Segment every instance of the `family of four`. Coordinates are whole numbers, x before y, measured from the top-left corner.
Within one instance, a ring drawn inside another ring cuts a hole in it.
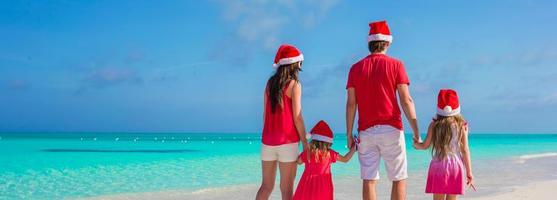
[[[473,177],[468,142],[468,127],[460,112],[459,100],[456,91],[449,89],[439,91],[436,115],[429,125],[426,138],[423,142],[420,137],[414,105],[408,87],[410,82],[402,62],[385,54],[392,41],[392,37],[386,21],[369,23],[368,46],[370,54],[353,65],[349,72],[347,84],[346,123],[348,153],[342,155],[331,149],[333,142],[333,133],[325,121],[319,121],[311,131],[310,143],[306,135],[306,129],[302,115],[301,100],[301,85],[297,76],[302,67],[303,55],[295,46],[283,45],[279,48],[274,61],[275,72],[269,79],[265,88],[261,157],[262,163],[262,183],[257,193],[256,199],[268,199],[274,187],[277,167],[280,175],[280,188],[282,199],[309,200],[326,200],[333,199],[333,183],[331,173],[331,164],[337,161],[348,162],[356,151],[358,152],[363,188],[362,199],[376,199],[376,183],[379,178],[380,161],[382,157],[389,178],[392,182],[391,199],[406,199],[406,179],[408,178],[406,148],[399,102],[413,132],[413,146],[417,149],[431,149],[432,153],[425,192],[433,194],[433,199],[456,199],[456,195],[462,195],[466,185],[472,185]],[[293,188],[296,176],[297,164],[304,164],[304,171],[294,192]],[[353,137],[353,127],[356,111],[358,115],[358,137]],[[299,143],[302,143],[303,151],[299,154]]]

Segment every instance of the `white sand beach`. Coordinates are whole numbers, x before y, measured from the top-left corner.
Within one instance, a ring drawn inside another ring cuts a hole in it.
[[[478,191],[473,191],[467,187],[465,195],[460,197],[460,199],[482,200],[521,200],[526,199],[547,200],[554,199],[553,191],[557,186],[557,173],[554,169],[557,164],[557,157],[555,156],[533,154],[514,158],[516,159],[488,162],[479,162],[476,166],[475,179],[475,184]],[[187,199],[204,200],[237,199],[253,199],[258,188],[258,184],[244,184],[246,185],[229,186],[196,190],[176,190],[118,194],[78,199],[97,200],[148,200],[152,199],[167,200]],[[334,178],[335,190],[335,199],[344,200],[361,199],[361,180],[357,177],[342,177],[338,178]],[[407,200],[426,200],[431,199],[431,195],[424,193],[426,173],[424,170],[412,173],[408,180]],[[384,178],[379,181],[377,189],[378,193],[378,199],[388,199],[391,184]],[[277,182],[270,199],[280,199],[280,194]]]
[[[473,198],[469,199],[476,200],[533,200],[531,199],[540,200],[547,200],[556,199],[554,192],[557,187],[557,180],[553,180],[551,181],[546,181],[538,182],[530,184],[523,186],[512,188],[511,191],[508,191],[493,195],[488,195],[483,197]]]
[[[195,192],[177,191],[152,192],[148,193],[125,194],[88,198],[86,200],[149,200],[153,199],[166,200],[191,199],[202,200],[233,199],[252,199],[257,189],[257,185],[245,185],[226,188],[201,190]],[[524,186],[516,187],[497,193],[484,195],[477,197],[462,196],[461,199],[480,200],[528,200],[532,199],[541,200],[547,200],[554,199],[553,191],[557,186],[557,179],[550,181],[543,181],[529,184]],[[354,184],[352,189],[345,187],[337,188],[335,199],[360,199],[359,192],[359,184]],[[421,199],[431,199],[431,195],[409,193],[408,200]],[[276,187],[270,199],[280,199],[280,195]],[[381,184],[378,189],[384,190],[388,189],[387,184]],[[386,198],[387,194],[383,192],[380,196]]]

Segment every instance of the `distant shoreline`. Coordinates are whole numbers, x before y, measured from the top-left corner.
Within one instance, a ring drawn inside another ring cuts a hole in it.
[[[64,134],[99,134],[103,135],[110,134],[122,134],[131,135],[154,134],[158,134],[165,135],[163,134],[174,135],[179,134],[202,135],[261,135],[261,132],[184,132],[164,131],[166,132],[148,131],[144,132],[138,131],[0,131],[0,135],[29,135]],[[524,132],[483,132],[485,131],[478,132],[472,131],[470,135],[557,135],[557,132],[534,132],[530,133]],[[338,136],[346,135],[346,133],[337,133],[339,132],[333,134]],[[413,133],[405,132],[405,135],[410,135]],[[425,135],[425,133],[420,133]]]
[[[21,135],[30,135],[34,136],[51,135],[68,135],[72,134],[93,135],[97,134],[100,135],[116,134],[129,135],[256,135],[260,136],[262,133],[230,133],[208,132],[203,133],[195,132],[80,132],[76,132],[70,131],[72,132],[0,132],[0,136]],[[475,132],[471,132],[471,135],[557,135],[557,133],[506,133]],[[347,133],[334,133],[335,136],[345,136]],[[413,134],[405,131],[404,135],[411,135]],[[424,135],[427,133],[420,133]]]

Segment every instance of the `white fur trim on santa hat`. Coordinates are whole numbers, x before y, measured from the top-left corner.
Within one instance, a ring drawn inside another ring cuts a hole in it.
[[[281,65],[291,64],[294,63],[299,62],[304,60],[303,54],[299,54],[301,55],[295,57],[285,58],[280,59],[278,63],[273,64],[273,67],[277,68],[278,67]]]
[[[453,116],[459,114],[460,114],[460,105],[458,108],[454,109],[453,109],[449,106],[445,106],[445,108],[443,109],[437,108],[437,114],[441,115],[442,116]]]
[[[316,134],[312,134],[311,137],[312,140],[315,140],[325,142],[331,143],[333,142],[333,138],[321,135]]]
[[[375,41],[383,41],[392,42],[393,37],[391,36],[393,35],[376,34],[371,34],[373,35],[368,35],[368,42]]]

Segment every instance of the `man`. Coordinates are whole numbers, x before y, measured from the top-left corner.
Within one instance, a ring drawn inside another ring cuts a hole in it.
[[[370,29],[368,36],[368,46],[370,54],[353,65],[350,70],[346,87],[348,96],[346,108],[347,146],[358,145],[358,151],[361,170],[361,177],[363,181],[363,200],[376,200],[376,182],[379,178],[379,167],[380,159],[383,158],[388,176],[392,183],[391,199],[396,200],[406,199],[407,162],[403,129],[401,114],[396,97],[397,92],[404,112],[414,134],[414,140],[420,140],[414,105],[408,89],[409,80],[402,62],[386,55],[387,50],[392,42],[392,38],[386,21],[369,23]],[[359,144],[354,144],[352,132],[355,116],[356,108],[358,112],[358,126]]]

